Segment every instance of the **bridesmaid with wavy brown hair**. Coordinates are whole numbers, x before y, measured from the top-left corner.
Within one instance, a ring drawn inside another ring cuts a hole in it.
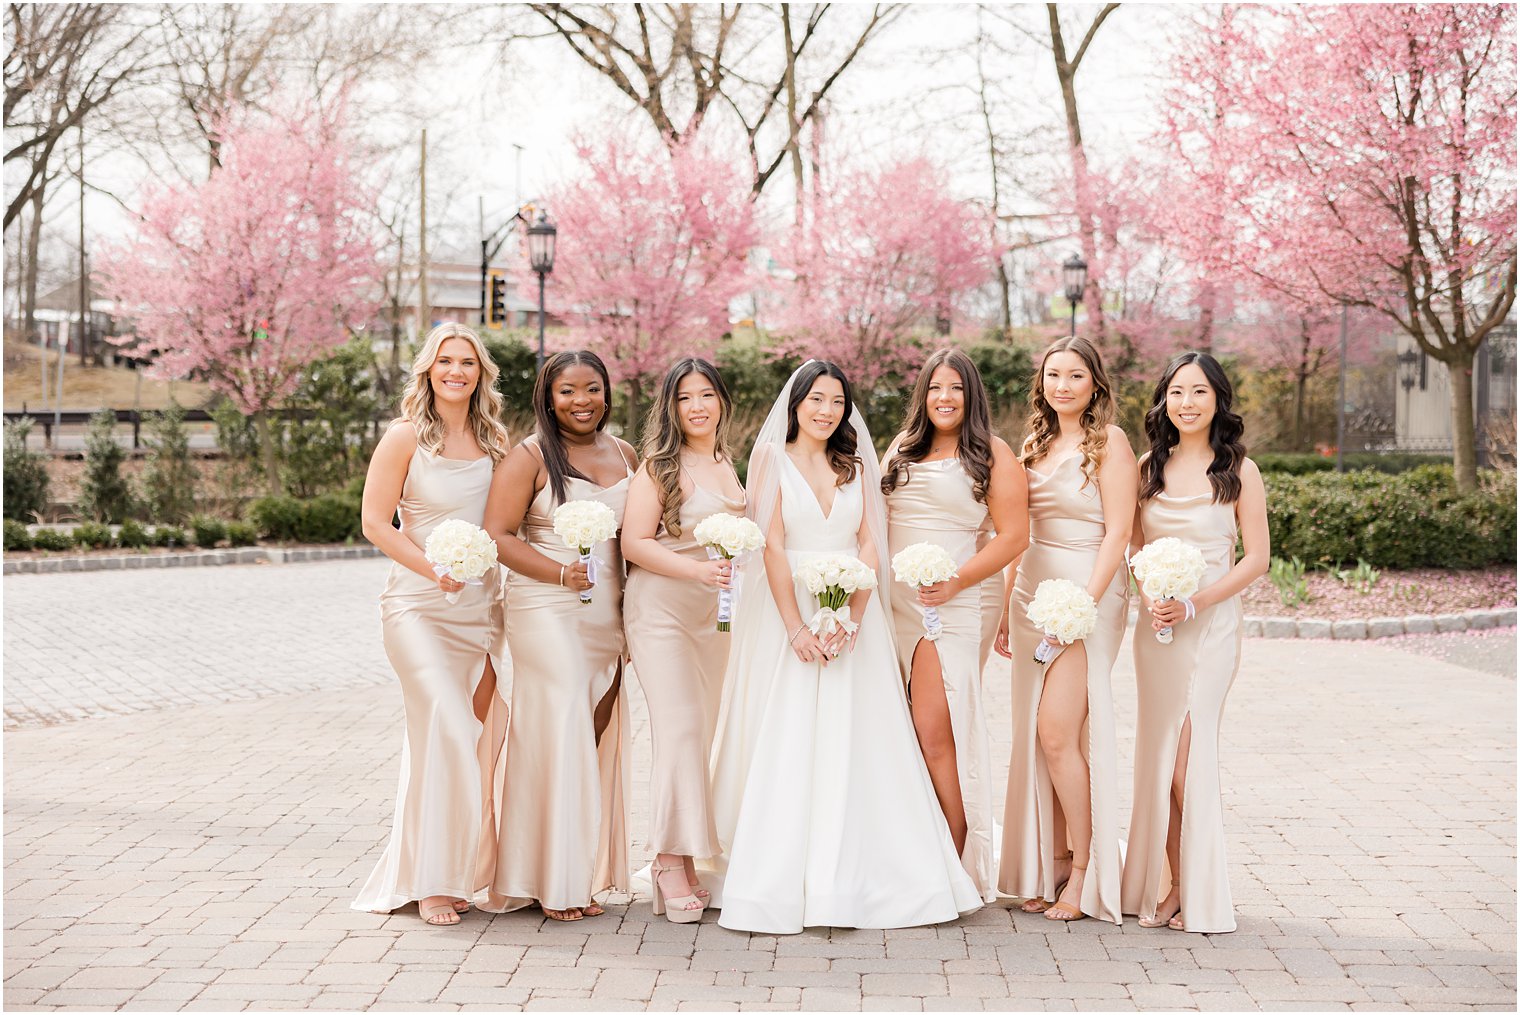
[[[1110,676],[1127,623],[1128,578],[1122,567],[1134,517],[1137,477],[1135,457],[1122,430],[1113,423],[1115,411],[1112,389],[1096,349],[1085,338],[1071,337],[1054,342],[1044,354],[1034,380],[1023,458],[1029,481],[1030,545],[1019,564],[1013,593],[1002,629],[1012,634],[1014,728],[999,879],[1002,892],[1024,899],[1023,912],[1044,912],[1047,919],[1068,921],[1090,916],[1119,923],[1121,866],[1118,812],[1116,735]],[[1027,618],[1027,607],[1042,580],[1069,579],[1085,589],[1097,605],[1097,625],[1091,637],[1066,646],[1046,665],[1033,660],[1035,647],[1046,638]],[[1000,651],[1007,655],[1008,636],[1000,633]]]
[[[699,920],[708,895],[697,879],[694,861],[721,853],[712,811],[708,767],[731,636],[717,630],[718,591],[731,587],[731,561],[711,560],[693,536],[702,519],[721,513],[743,516],[746,502],[727,443],[733,403],[718,370],[706,360],[686,357],[668,369],[644,427],[644,463],[631,482],[621,545],[630,567],[625,604],[625,628],[636,673],[648,702],[652,741],[650,846],[656,854],[652,869],[655,916],[665,912],[673,923]]]
[[[910,705],[916,734],[957,852],[985,903],[996,900],[995,819],[992,764],[981,689],[982,671],[993,644],[984,629],[985,604],[989,596],[1001,609],[1005,594],[1002,572],[1028,545],[1027,480],[1010,446],[992,433],[989,400],[975,363],[961,350],[940,349],[922,367],[908,405],[903,429],[888,450],[882,481],[887,506],[889,551],[894,554],[915,543],[931,543],[943,547],[957,563],[958,573],[948,581],[915,589],[895,589],[892,608],[899,660],[909,686]],[[923,609],[935,608],[943,628],[934,639],[925,635]]]
[[[1201,550],[1208,568],[1191,598],[1153,601],[1141,594],[1144,615],[1132,641],[1138,694],[1133,808],[1122,891],[1124,912],[1139,914],[1141,926],[1208,933],[1230,932],[1236,928],[1229,886],[1219,776],[1219,730],[1226,696],[1238,672],[1242,641],[1240,592],[1269,570],[1270,542],[1264,486],[1256,465],[1245,454],[1242,418],[1232,411],[1233,388],[1218,362],[1206,352],[1185,352],[1170,362],[1155,390],[1145,423],[1151,449],[1140,462],[1142,484],[1133,541],[1134,550],[1170,536]],[[1153,633],[1170,626],[1171,642],[1161,643]],[[1245,555],[1234,560],[1238,535]]]
[[[384,647],[400,683],[407,718],[395,818],[386,850],[352,906],[361,911],[388,912],[416,900],[422,919],[433,925],[456,925],[472,899],[489,884],[495,851],[493,771],[505,728],[505,708],[497,693],[497,674],[502,672],[502,598],[499,574],[494,568],[480,585],[469,586],[435,573],[422,548],[434,527],[451,518],[482,525],[491,482],[508,450],[508,433],[500,421],[503,401],[495,388],[497,368],[474,333],[461,324],[443,324],[431,331],[415,358],[397,419],[377,444],[365,482],[362,510],[364,536],[393,560],[380,601]],[[400,530],[391,524],[399,512]]]

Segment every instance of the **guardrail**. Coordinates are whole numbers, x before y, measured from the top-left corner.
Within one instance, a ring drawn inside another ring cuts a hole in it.
[[[52,448],[55,424],[60,428],[88,426],[89,421],[101,410],[65,410],[58,412],[23,408],[19,410],[4,410],[3,417],[6,423],[13,423],[28,419],[41,428],[46,446]],[[154,414],[154,410],[114,409],[116,423],[131,425],[132,449],[141,449],[141,429],[147,418]],[[214,422],[213,416],[203,409],[183,409],[183,418],[186,423],[206,424]],[[302,419],[313,415],[309,409],[279,409],[272,412],[276,417]],[[369,423],[374,436],[378,439],[383,418],[377,417]]]

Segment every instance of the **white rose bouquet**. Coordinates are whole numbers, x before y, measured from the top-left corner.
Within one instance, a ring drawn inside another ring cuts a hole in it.
[[[1096,603],[1083,587],[1068,579],[1049,579],[1039,583],[1026,612],[1028,619],[1048,637],[1055,637],[1063,646],[1088,637],[1095,631],[1097,616]],[[1050,663],[1060,651],[1042,640],[1036,647],[1033,658],[1040,663]]]
[[[566,545],[577,550],[580,561],[587,567],[587,579],[593,586],[596,582],[597,559],[591,553],[596,544],[613,538],[617,532],[617,517],[608,505],[593,500],[573,500],[559,505],[552,513],[553,529]],[[581,603],[590,604],[593,598],[589,589],[579,594]]]
[[[802,560],[794,571],[794,580],[802,584],[817,600],[819,608],[807,626],[817,635],[824,637],[840,629],[852,634],[857,626],[851,619],[845,606],[853,593],[862,589],[874,589],[877,584],[876,573],[857,558],[844,554],[822,554]]]
[[[707,517],[696,525],[693,535],[697,543],[706,548],[710,559],[734,559],[761,549],[766,543],[758,524],[746,517],[719,512]],[[719,589],[717,631],[730,632],[734,609],[733,588]]]
[[[1179,599],[1188,600],[1196,593],[1207,566],[1204,556],[1198,548],[1175,537],[1164,537],[1146,545],[1131,558],[1131,567],[1137,582],[1146,596],[1154,600]],[[1156,631],[1157,641],[1168,645],[1173,639],[1173,629],[1169,626]],[[1188,617],[1192,615],[1191,605],[1189,601]]]
[[[467,585],[481,585],[483,576],[497,563],[497,549],[494,540],[481,528],[461,519],[448,519],[437,525],[429,534],[424,545],[424,554],[439,577],[446,575]],[[451,604],[459,602],[458,592],[445,594]]]
[[[952,555],[944,547],[930,542],[919,542],[906,547],[893,556],[891,566],[897,580],[915,588],[945,582],[959,573]],[[935,607],[921,606],[927,639],[932,642],[937,640],[942,632],[942,625]]]

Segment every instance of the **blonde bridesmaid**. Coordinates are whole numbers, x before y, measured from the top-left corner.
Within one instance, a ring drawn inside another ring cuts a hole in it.
[[[534,387],[535,433],[513,449],[493,482],[485,527],[497,540],[500,561],[508,567],[506,637],[513,665],[512,716],[505,757],[497,868],[487,908],[500,912],[537,903],[548,918],[570,922],[605,912],[593,897],[610,888],[627,890],[628,872],[625,806],[627,706],[621,685],[624,650],[622,615],[623,566],[617,538],[598,545],[594,585],[574,548],[565,546],[553,529],[553,508],[572,500],[597,500],[611,507],[620,522],[636,458],[629,444],[604,432],[611,412],[611,388],[604,363],[590,351],[555,353],[542,367]],[[580,591],[593,591],[589,606],[579,600]]]
[[[415,900],[423,920],[432,925],[456,925],[476,894],[489,886],[495,849],[492,779],[505,727],[505,708],[497,694],[503,618],[500,577],[494,568],[479,585],[468,585],[435,574],[422,549],[429,534],[442,521],[456,518],[481,526],[493,477],[508,451],[508,434],[501,422],[502,401],[495,388],[498,370],[476,336],[464,325],[446,324],[432,330],[417,355],[401,402],[402,414],[377,444],[366,478],[362,503],[363,534],[393,561],[380,600],[384,648],[402,689],[406,723],[394,824],[384,853],[352,906],[360,911],[389,912]],[[400,530],[391,522],[399,511]]]
[[[710,559],[692,532],[705,517],[721,513],[743,516],[746,500],[727,446],[732,402],[718,370],[706,360],[687,357],[668,369],[644,430],[644,464],[631,482],[622,540],[624,554],[630,565],[625,610],[625,626],[632,659],[649,707],[652,744],[650,848],[656,853],[652,871],[655,916],[664,912],[673,923],[699,920],[708,894],[697,879],[694,860],[713,857],[721,851],[712,812],[708,767],[731,636],[717,630],[717,592],[731,587],[731,562]]]
[[[908,681],[911,711],[918,741],[958,854],[985,903],[997,898],[993,772],[981,687],[982,669],[991,640],[984,638],[983,599],[987,585],[1000,602],[1003,597],[1003,570],[1028,544],[1027,482],[1011,447],[992,434],[988,399],[977,367],[963,351],[943,349],[932,354],[920,372],[909,403],[903,429],[888,452],[882,482],[887,504],[889,551],[895,554],[911,544],[927,542],[943,546],[956,561],[959,573],[948,581],[914,590],[895,587],[892,608],[899,662]],[[923,607],[935,607],[944,628],[935,641],[925,638]]]
[[[1110,677],[1127,621],[1128,579],[1123,567],[1135,509],[1137,478],[1135,458],[1122,431],[1114,424],[1113,394],[1096,349],[1083,337],[1056,341],[1045,352],[1034,380],[1031,412],[1022,456],[1029,483],[1030,546],[1019,563],[1014,589],[1003,626],[1012,636],[1014,726],[999,881],[1002,892],[1025,899],[1024,912],[1043,912],[1047,919],[1068,921],[1090,916],[1119,923],[1121,867],[1117,791],[1117,750]],[[1097,627],[1091,637],[1065,647],[1048,665],[1035,662],[1032,654],[1044,635],[1027,620],[1026,609],[1041,580],[1067,578],[1085,588],[1098,605]],[[1008,635],[999,634],[999,651],[1007,652]]]
[[[1151,449],[1140,463],[1142,484],[1132,548],[1174,536],[1201,550],[1208,565],[1198,591],[1190,599],[1151,601],[1142,594],[1143,620],[1133,639],[1138,696],[1134,798],[1122,892],[1123,912],[1139,914],[1141,926],[1210,933],[1235,931],[1226,855],[1219,775],[1219,731],[1225,699],[1238,671],[1242,637],[1240,592],[1269,569],[1270,547],[1264,487],[1255,463],[1245,457],[1242,417],[1232,412],[1233,388],[1217,361],[1206,352],[1186,352],[1171,361],[1157,386],[1145,422]],[[1171,626],[1172,642],[1163,645],[1153,634]],[[1245,553],[1234,560],[1238,535]]]

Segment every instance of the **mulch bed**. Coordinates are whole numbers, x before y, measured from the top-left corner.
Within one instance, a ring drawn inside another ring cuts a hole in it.
[[[1245,614],[1252,616],[1282,616],[1298,618],[1347,619],[1452,613],[1468,610],[1512,607],[1516,606],[1516,569],[1512,566],[1463,571],[1437,569],[1383,570],[1369,592],[1364,593],[1352,584],[1344,584],[1327,571],[1316,570],[1305,573],[1310,595],[1309,602],[1288,606],[1284,605],[1274,585],[1264,576],[1243,592]]]

